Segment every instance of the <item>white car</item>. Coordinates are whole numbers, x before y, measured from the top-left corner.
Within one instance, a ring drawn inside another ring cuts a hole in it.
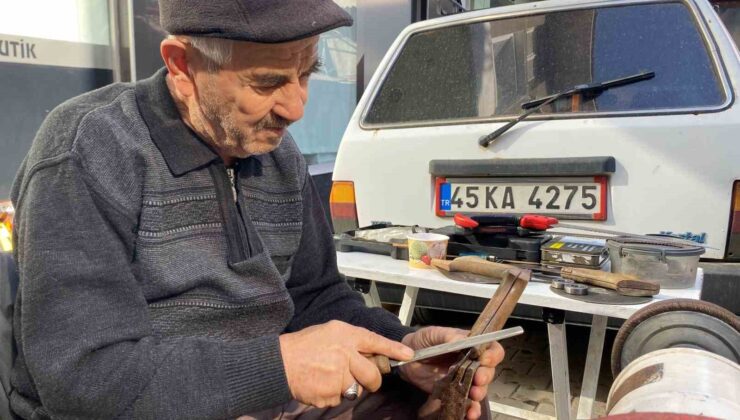
[[[731,37],[707,1],[593,1],[553,0],[471,12],[413,24],[401,32],[370,81],[348,125],[337,156],[331,205],[335,232],[382,223],[435,227],[451,225],[453,214],[549,214],[571,223],[637,233],[671,233],[705,244],[706,288],[717,287],[720,303],[738,313],[740,284],[740,259],[740,106],[736,103],[740,81],[740,57]],[[554,95],[570,91],[493,138],[492,133]]]

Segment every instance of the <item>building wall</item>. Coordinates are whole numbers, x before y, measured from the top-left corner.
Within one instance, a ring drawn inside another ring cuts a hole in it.
[[[99,0],[0,0],[0,111],[0,198],[0,202],[8,198],[13,180],[23,158],[27,152],[38,128],[48,112],[66,99],[113,82],[112,59],[107,2]]]

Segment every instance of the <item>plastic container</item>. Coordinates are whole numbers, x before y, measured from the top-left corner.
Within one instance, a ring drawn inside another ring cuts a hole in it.
[[[413,268],[428,269],[434,268],[430,264],[432,259],[445,259],[449,237],[445,235],[430,233],[415,233],[408,236],[409,265]]]
[[[624,237],[619,237],[606,240],[611,262],[611,271],[615,273],[631,274],[646,280],[653,280],[659,282],[662,288],[690,288],[694,286],[696,280],[698,263],[701,255],[706,251],[702,246],[685,244],[659,245],[647,243],[644,239]]]

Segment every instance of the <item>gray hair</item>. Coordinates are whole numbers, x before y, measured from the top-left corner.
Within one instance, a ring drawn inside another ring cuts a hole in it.
[[[201,56],[205,62],[207,71],[212,72],[218,71],[225,66],[231,63],[233,56],[233,49],[234,41],[229,39],[193,36],[177,36],[177,38],[186,40]]]

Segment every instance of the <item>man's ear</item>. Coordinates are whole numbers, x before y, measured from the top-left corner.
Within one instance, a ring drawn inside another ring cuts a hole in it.
[[[188,62],[187,47],[185,43],[175,38],[167,38],[161,42],[160,47],[161,55],[169,72],[169,76],[175,87],[180,94],[184,96],[189,97],[194,94],[194,82],[188,68]]]

